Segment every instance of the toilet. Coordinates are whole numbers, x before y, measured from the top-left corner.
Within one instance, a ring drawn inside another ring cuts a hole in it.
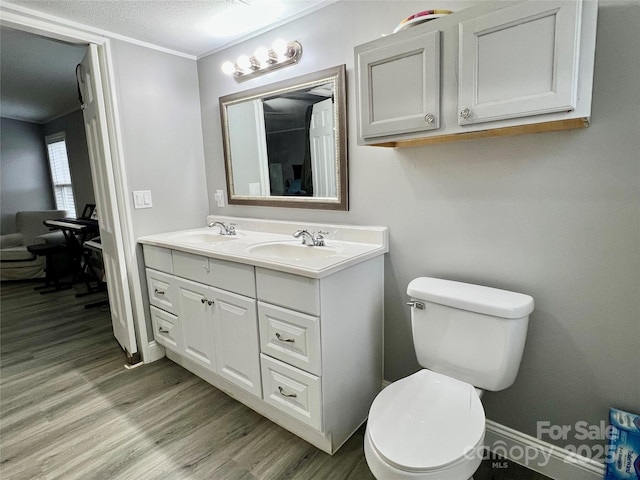
[[[497,391],[507,388],[515,381],[524,348],[529,316],[534,307],[533,298],[528,295],[482,286],[422,276],[409,282],[407,292],[410,297],[412,333],[418,362],[424,369],[391,384],[377,395],[370,409],[364,440],[365,457],[371,471],[378,480],[406,479],[419,480],[468,480],[479,467],[484,453],[485,415],[480,398],[484,390]]]

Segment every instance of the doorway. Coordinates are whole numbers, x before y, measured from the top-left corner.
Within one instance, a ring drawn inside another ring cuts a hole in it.
[[[101,200],[97,202],[102,211],[103,219],[111,216],[110,222],[113,227],[112,246],[114,257],[122,273],[118,281],[109,286],[110,290],[121,289],[116,306],[111,301],[111,309],[119,311],[118,322],[126,326],[129,342],[125,344],[118,339],[131,364],[139,359],[140,353],[144,356],[144,347],[147,342],[144,320],[140,322],[141,326],[136,330],[134,323],[134,306],[138,314],[138,318],[143,318],[140,282],[136,265],[127,265],[125,258],[131,258],[130,252],[135,248],[135,241],[131,233],[131,217],[126,204],[125,181],[123,175],[118,173],[123,172],[119,130],[113,109],[115,98],[113,87],[109,82],[109,73],[111,64],[109,39],[64,27],[9,11],[2,11],[1,26],[31,33],[75,45],[89,45],[92,82],[97,82],[95,108],[97,115],[93,117],[92,129],[98,132],[94,140],[98,140],[98,144],[89,139],[91,145],[89,157],[99,155],[100,169],[92,168],[93,185],[105,190]],[[114,297],[111,291],[110,298]],[[85,126],[87,121],[85,114]]]

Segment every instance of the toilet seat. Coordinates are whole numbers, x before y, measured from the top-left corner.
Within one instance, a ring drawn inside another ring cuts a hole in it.
[[[451,468],[457,463],[468,461],[468,456],[475,456],[484,438],[485,428],[485,414],[477,392],[471,384],[425,369],[393,383],[379,393],[371,406],[367,428],[372,447],[389,464],[406,472],[423,472]]]

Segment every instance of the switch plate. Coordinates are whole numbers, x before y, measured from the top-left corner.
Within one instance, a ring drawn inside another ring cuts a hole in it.
[[[217,190],[214,196],[216,203],[218,207],[224,207],[224,194],[223,190]]]
[[[148,190],[144,191],[133,191],[134,209],[152,208],[152,200],[151,191]]]

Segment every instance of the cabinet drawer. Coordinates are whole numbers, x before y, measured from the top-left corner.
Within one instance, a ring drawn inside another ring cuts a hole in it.
[[[260,268],[256,268],[256,279],[257,295],[258,299],[269,303],[286,307],[314,315],[320,315],[319,280],[268,269]]]
[[[168,313],[156,307],[151,306],[150,309],[154,335],[154,339],[160,344],[165,346],[165,347],[180,353],[182,349],[182,340],[180,327],[178,323],[178,317]]]
[[[255,287],[254,266],[243,264],[221,260],[179,251],[173,251],[173,262],[175,275],[250,297],[255,297]]]
[[[320,378],[262,354],[261,355],[261,365],[263,385],[263,397],[266,402],[306,424],[322,432],[322,403]]]
[[[162,309],[173,314],[177,314],[177,307],[176,303],[177,297],[177,292],[174,277],[168,274],[147,268],[146,271],[148,291],[150,304]]]
[[[157,270],[168,273],[173,273],[172,257],[171,250],[166,248],[149,245],[143,245],[145,266]]]
[[[261,351],[266,354],[309,372],[321,376],[320,326],[318,317],[311,316],[260,302],[258,303]]]

